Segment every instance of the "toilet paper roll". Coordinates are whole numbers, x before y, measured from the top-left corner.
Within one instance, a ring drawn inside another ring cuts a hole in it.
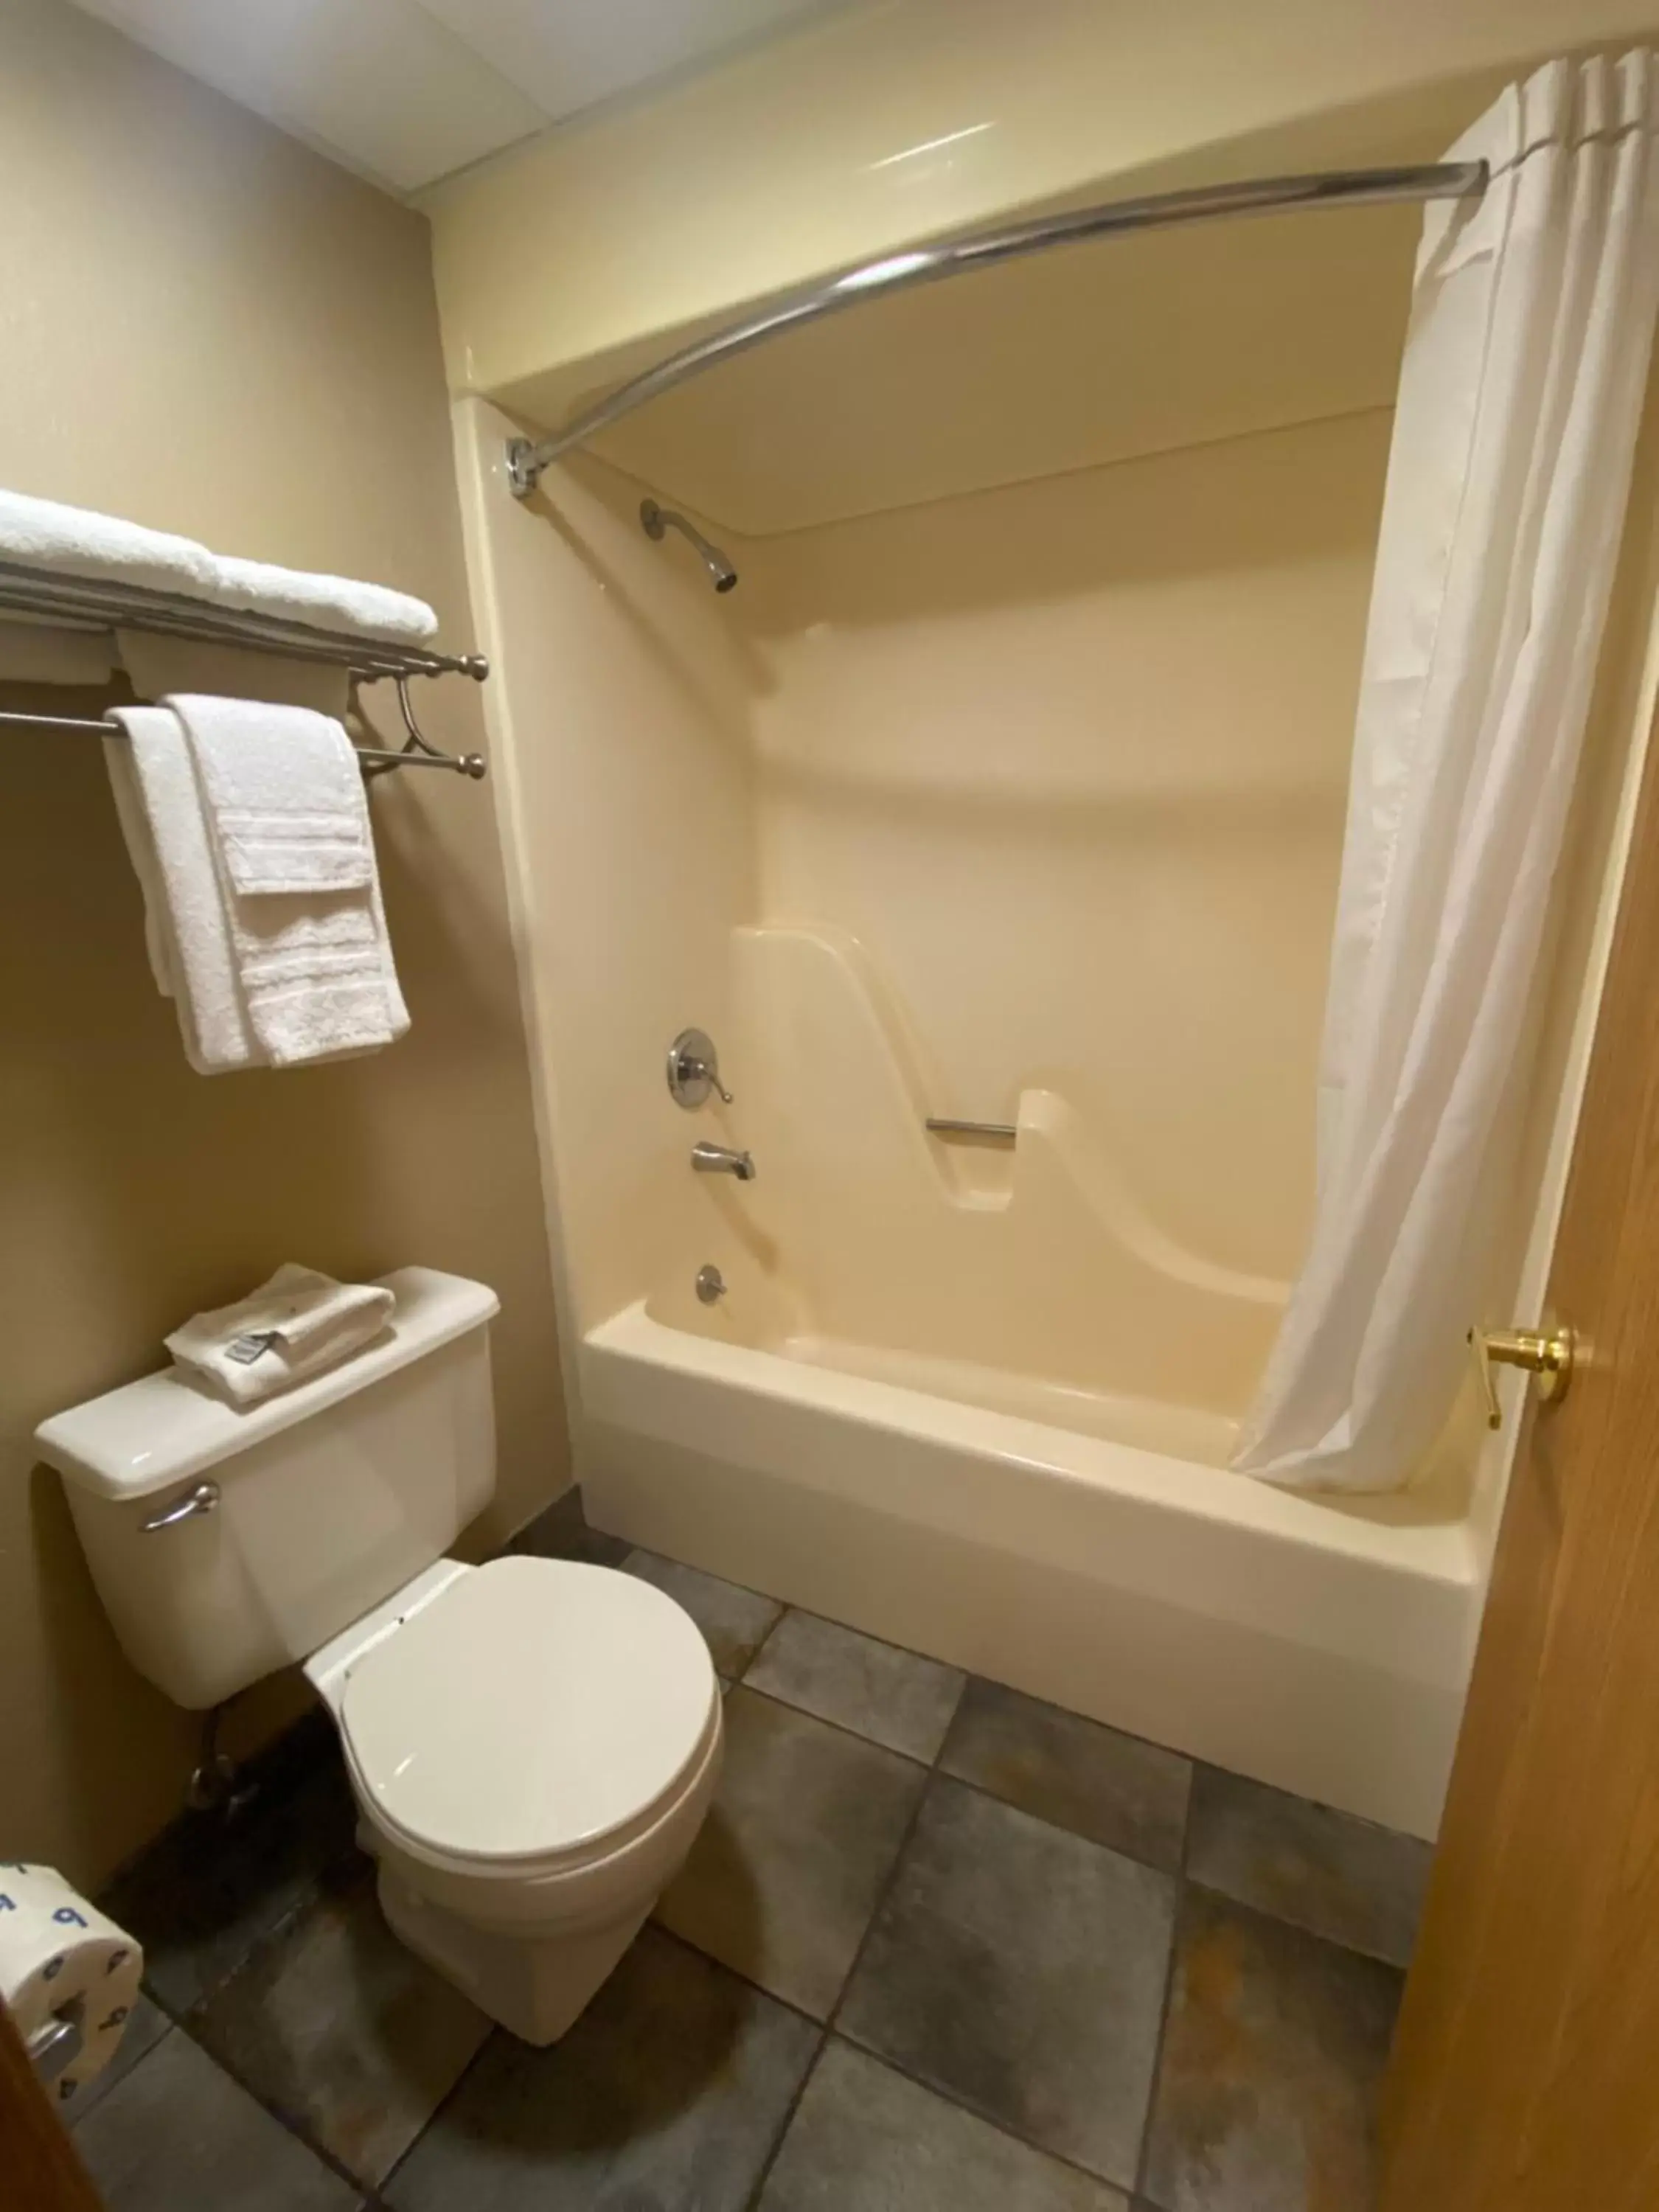
[[[0,1863],[0,1995],[27,2045],[57,2014],[76,2021],[81,2035],[80,2052],[49,2085],[53,2098],[65,2103],[110,2062],[137,1997],[143,1964],[142,1949],[129,1936],[76,1893],[55,1870],[45,1866]]]

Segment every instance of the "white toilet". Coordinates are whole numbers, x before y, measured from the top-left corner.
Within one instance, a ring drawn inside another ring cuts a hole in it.
[[[714,1788],[723,1739],[720,1690],[702,1638],[683,1609],[651,1585],[605,1568],[519,1556],[472,1568],[444,1556],[445,1547],[489,1498],[495,1480],[488,1330],[499,1303],[483,1285],[412,1267],[383,1278],[398,1301],[388,1334],[340,1367],[251,1411],[237,1412],[167,1370],[49,1419],[36,1432],[40,1455],[61,1472],[92,1573],[125,1650],[136,1667],[182,1706],[202,1710],[296,1660],[335,1715],[387,1919],[401,1938],[510,2030],[538,2045],[562,2035],[611,1972],[690,1846]]]

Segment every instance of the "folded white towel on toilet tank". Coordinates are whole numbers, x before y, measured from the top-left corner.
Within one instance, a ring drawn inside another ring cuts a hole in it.
[[[263,1285],[240,1301],[194,1316],[164,1340],[173,1359],[235,1406],[249,1407],[343,1363],[385,1329],[395,1308],[394,1293],[381,1285],[345,1284],[296,1263],[284,1263]]]

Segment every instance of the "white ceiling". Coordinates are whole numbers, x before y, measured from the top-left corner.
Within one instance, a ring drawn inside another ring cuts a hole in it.
[[[89,12],[383,187],[404,195],[609,98],[704,64],[730,47],[848,3],[845,0],[77,0]]]

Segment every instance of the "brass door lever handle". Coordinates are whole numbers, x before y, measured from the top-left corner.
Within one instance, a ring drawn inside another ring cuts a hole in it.
[[[1564,1397],[1571,1380],[1577,1349],[1572,1330],[1565,1327],[1552,1327],[1541,1331],[1470,1329],[1468,1336],[1485,1401],[1487,1425],[1494,1431],[1501,1426],[1501,1410],[1491,1372],[1493,1363],[1522,1368],[1536,1378],[1537,1396],[1546,1401]]]

